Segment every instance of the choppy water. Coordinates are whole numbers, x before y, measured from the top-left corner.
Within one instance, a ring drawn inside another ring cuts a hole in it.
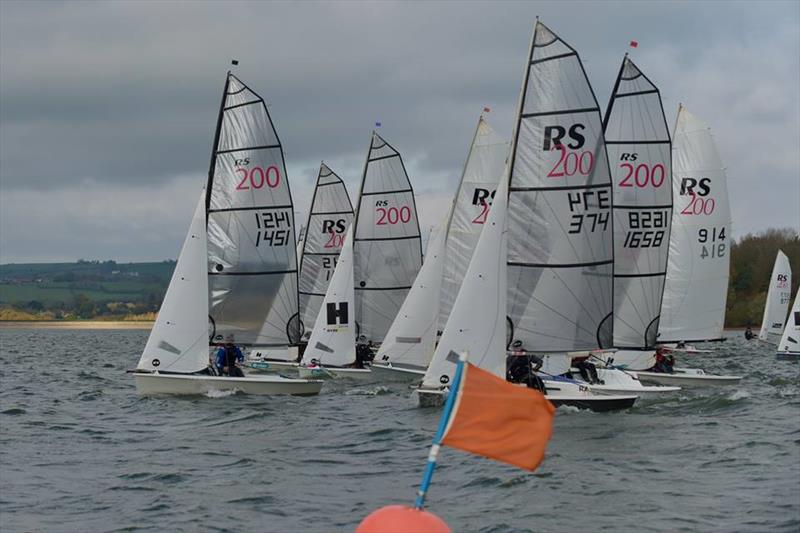
[[[407,386],[328,384],[316,398],[224,396],[183,399],[138,399],[132,378],[123,371],[136,363],[148,331],[21,330],[0,330],[0,528],[4,531],[221,531],[351,531],[369,511],[390,503],[412,503],[440,411],[418,408]],[[545,463],[532,474],[450,449],[443,450],[427,503],[457,531],[800,531],[800,364],[776,359],[764,345],[743,342],[738,333],[716,354],[691,358],[691,364],[716,373],[748,374],[741,387],[682,391],[671,396],[644,401],[626,413],[597,414],[560,409]]]

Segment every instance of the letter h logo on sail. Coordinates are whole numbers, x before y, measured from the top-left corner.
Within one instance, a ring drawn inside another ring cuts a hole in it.
[[[338,303],[327,303],[327,325],[347,325],[349,321],[348,304],[347,302],[342,302]]]

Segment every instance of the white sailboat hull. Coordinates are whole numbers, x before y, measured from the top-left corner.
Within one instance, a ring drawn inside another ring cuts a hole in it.
[[[711,375],[705,373],[702,369],[680,368],[675,368],[673,373],[664,373],[644,371],[631,372],[641,380],[646,382],[685,387],[698,386],[719,386],[734,385],[740,382],[742,378],[741,376]]]
[[[563,405],[599,412],[622,410],[632,407],[638,399],[638,395],[627,395],[593,394],[589,388],[574,382],[562,382],[546,382],[546,398],[556,407]],[[449,389],[436,389],[420,388],[416,390],[420,407],[436,407],[444,405]]]
[[[603,395],[621,395],[634,394],[640,396],[651,396],[680,391],[681,387],[677,386],[657,385],[645,385],[636,377],[632,373],[617,369],[609,369],[597,368],[598,378],[605,384],[585,384],[593,393]]]
[[[394,366],[390,363],[384,364],[377,364],[373,363],[370,368],[376,380],[385,381],[410,382],[424,379],[426,368],[417,368]]]
[[[287,395],[310,396],[319,394],[323,384],[320,380],[291,379],[278,376],[262,376],[230,377],[190,374],[186,375],[178,374],[142,373],[134,373],[138,393],[140,396],[163,395],[191,395],[206,394],[211,392],[230,391],[259,395]]]
[[[775,355],[779,358],[792,359],[796,359],[794,358],[800,359],[800,352],[792,351],[777,351]]]
[[[301,378],[316,379],[342,379],[369,380],[373,379],[373,374],[369,368],[345,368],[317,366],[312,367],[306,366],[297,367]]]

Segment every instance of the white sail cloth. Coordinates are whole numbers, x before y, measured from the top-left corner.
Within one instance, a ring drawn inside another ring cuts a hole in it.
[[[468,352],[470,362],[500,377],[505,377],[506,331],[505,313],[507,304],[506,292],[507,282],[506,262],[508,233],[507,228],[508,191],[507,180],[505,175],[497,189],[495,199],[467,270],[441,338],[423,380],[423,388],[438,388],[449,385],[455,371],[455,363],[447,360],[447,355],[452,351],[459,353]]]
[[[784,331],[788,307],[791,301],[792,272],[788,257],[779,249],[773,268],[770,279],[761,327],[759,334],[759,339],[772,344],[778,344]]]
[[[800,356],[800,287],[795,296],[794,302],[788,319],[781,338],[778,345],[778,352],[783,354]]]
[[[437,320],[439,315],[440,293],[445,256],[446,226],[448,217],[446,217],[429,242],[423,264],[410,290],[375,357],[375,362],[398,364],[424,368],[428,366],[435,348],[437,337]]]
[[[612,342],[613,241],[611,216],[612,190],[599,108],[576,51],[538,21],[533,34],[520,103],[510,164],[510,194],[508,202],[508,310],[513,340],[521,342],[525,350],[540,352],[564,352],[610,346]]]
[[[614,194],[614,346],[618,348],[646,349],[655,347],[668,258],[672,204],[671,142],[658,88],[625,55],[604,119],[605,138],[611,169]]]
[[[438,322],[440,331],[444,328],[488,215],[495,193],[495,189],[504,173],[510,142],[499,136],[481,115],[478,122],[456,195],[447,231],[445,261],[441,286],[441,297]]]
[[[155,370],[182,373],[193,373],[208,367],[209,343],[208,318],[208,282],[206,256],[207,251],[206,238],[205,190],[203,190],[194,213],[190,226],[153,328],[136,369],[151,371]]]
[[[356,332],[354,310],[353,247],[353,232],[351,227],[346,235],[337,264],[315,321],[315,325],[302,359],[302,364],[308,364],[313,361],[330,366],[341,366],[355,362],[355,348]]]
[[[359,334],[376,343],[382,342],[409,291],[422,263],[421,239],[413,190],[405,170],[400,154],[377,134],[373,132],[359,195],[354,238],[354,263],[356,302],[356,317],[359,327]]]
[[[700,341],[721,339],[724,322],[729,276],[731,218],[725,171],[709,127],[680,105],[673,140],[673,196],[674,202],[668,266],[659,327],[659,342]]]
[[[228,334],[235,334],[237,344],[249,346],[276,346],[296,342],[299,332],[294,213],[281,145],[263,99],[229,72],[218,127],[218,137],[213,156],[207,205],[208,270],[210,291],[210,314],[215,331],[215,340],[220,340]]]
[[[322,162],[319,172],[306,227],[300,262],[299,283],[299,294],[300,316],[305,332],[310,334],[314,327],[315,321],[342,248],[346,232],[353,220],[353,209],[344,181]]]

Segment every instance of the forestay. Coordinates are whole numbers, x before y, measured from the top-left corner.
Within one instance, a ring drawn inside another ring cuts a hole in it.
[[[482,230],[487,218],[497,184],[503,175],[508,154],[510,143],[499,136],[481,116],[477,126],[457,191],[453,208],[447,231],[445,261],[441,286],[441,296],[438,322],[440,330],[444,328]]]
[[[721,340],[724,322],[729,274],[729,237],[731,229],[731,219],[725,172],[712,135],[706,124],[680,105],[673,137],[673,194],[674,202],[668,266],[659,329],[659,342]]]
[[[516,137],[510,161],[510,188],[508,224],[508,308],[512,329],[512,339],[521,341],[524,349],[537,352],[561,352],[610,347],[612,340],[613,243],[611,213],[611,183],[599,108],[576,51],[538,21],[533,36],[517,120]]]
[[[316,318],[333,272],[344,241],[344,236],[353,219],[353,208],[344,182],[326,165],[322,162],[319,172],[306,227],[300,262],[299,284],[300,314],[304,330],[308,335],[313,330]]]
[[[765,307],[759,336],[760,340],[774,344],[778,344],[784,329],[784,324],[791,299],[791,267],[787,256],[779,249],[774,265],[770,279]]]
[[[356,219],[354,246],[354,260],[356,303],[356,319],[360,328],[358,332],[368,340],[381,343],[403,302],[421,266],[421,239],[413,191],[405,170],[400,154],[377,134],[373,132],[360,190]]]
[[[484,228],[480,236],[441,338],[423,380],[423,388],[436,389],[449,384],[454,376],[456,364],[446,359],[451,350],[459,353],[468,352],[470,362],[500,377],[505,377],[506,339],[505,311],[507,304],[506,292],[507,284],[506,259],[508,250],[507,214],[508,210],[508,192],[507,179],[503,176]]]
[[[206,253],[206,238],[205,191],[204,189],[194,213],[190,227],[179,256],[155,323],[136,369],[151,371],[155,370],[179,373],[192,373],[205,369],[209,363],[208,328],[208,283]]]
[[[437,320],[439,312],[443,269],[445,260],[446,225],[450,214],[449,212],[429,241],[423,264],[409,292],[376,355],[375,362],[380,363],[388,363],[404,365],[417,368],[426,368],[431,360],[437,340]]]
[[[277,346],[297,342],[299,333],[296,252],[293,208],[281,145],[263,100],[230,72],[226,82],[210,171],[207,204],[208,258],[209,285],[211,290],[210,313],[216,341],[231,333],[236,334],[236,344],[248,346]]]
[[[778,352],[789,355],[800,355],[800,289],[798,289],[786,326],[778,345]]]
[[[667,265],[672,207],[671,164],[671,143],[659,91],[626,55],[620,69],[604,120],[604,130],[613,183],[614,243],[614,346],[620,348],[651,348],[655,346]]]
[[[347,233],[333,274],[315,320],[315,325],[302,359],[302,364],[309,364],[313,361],[330,366],[341,366],[355,362],[355,339],[356,335],[355,318],[353,314],[354,303],[353,256],[353,233],[351,228]]]

